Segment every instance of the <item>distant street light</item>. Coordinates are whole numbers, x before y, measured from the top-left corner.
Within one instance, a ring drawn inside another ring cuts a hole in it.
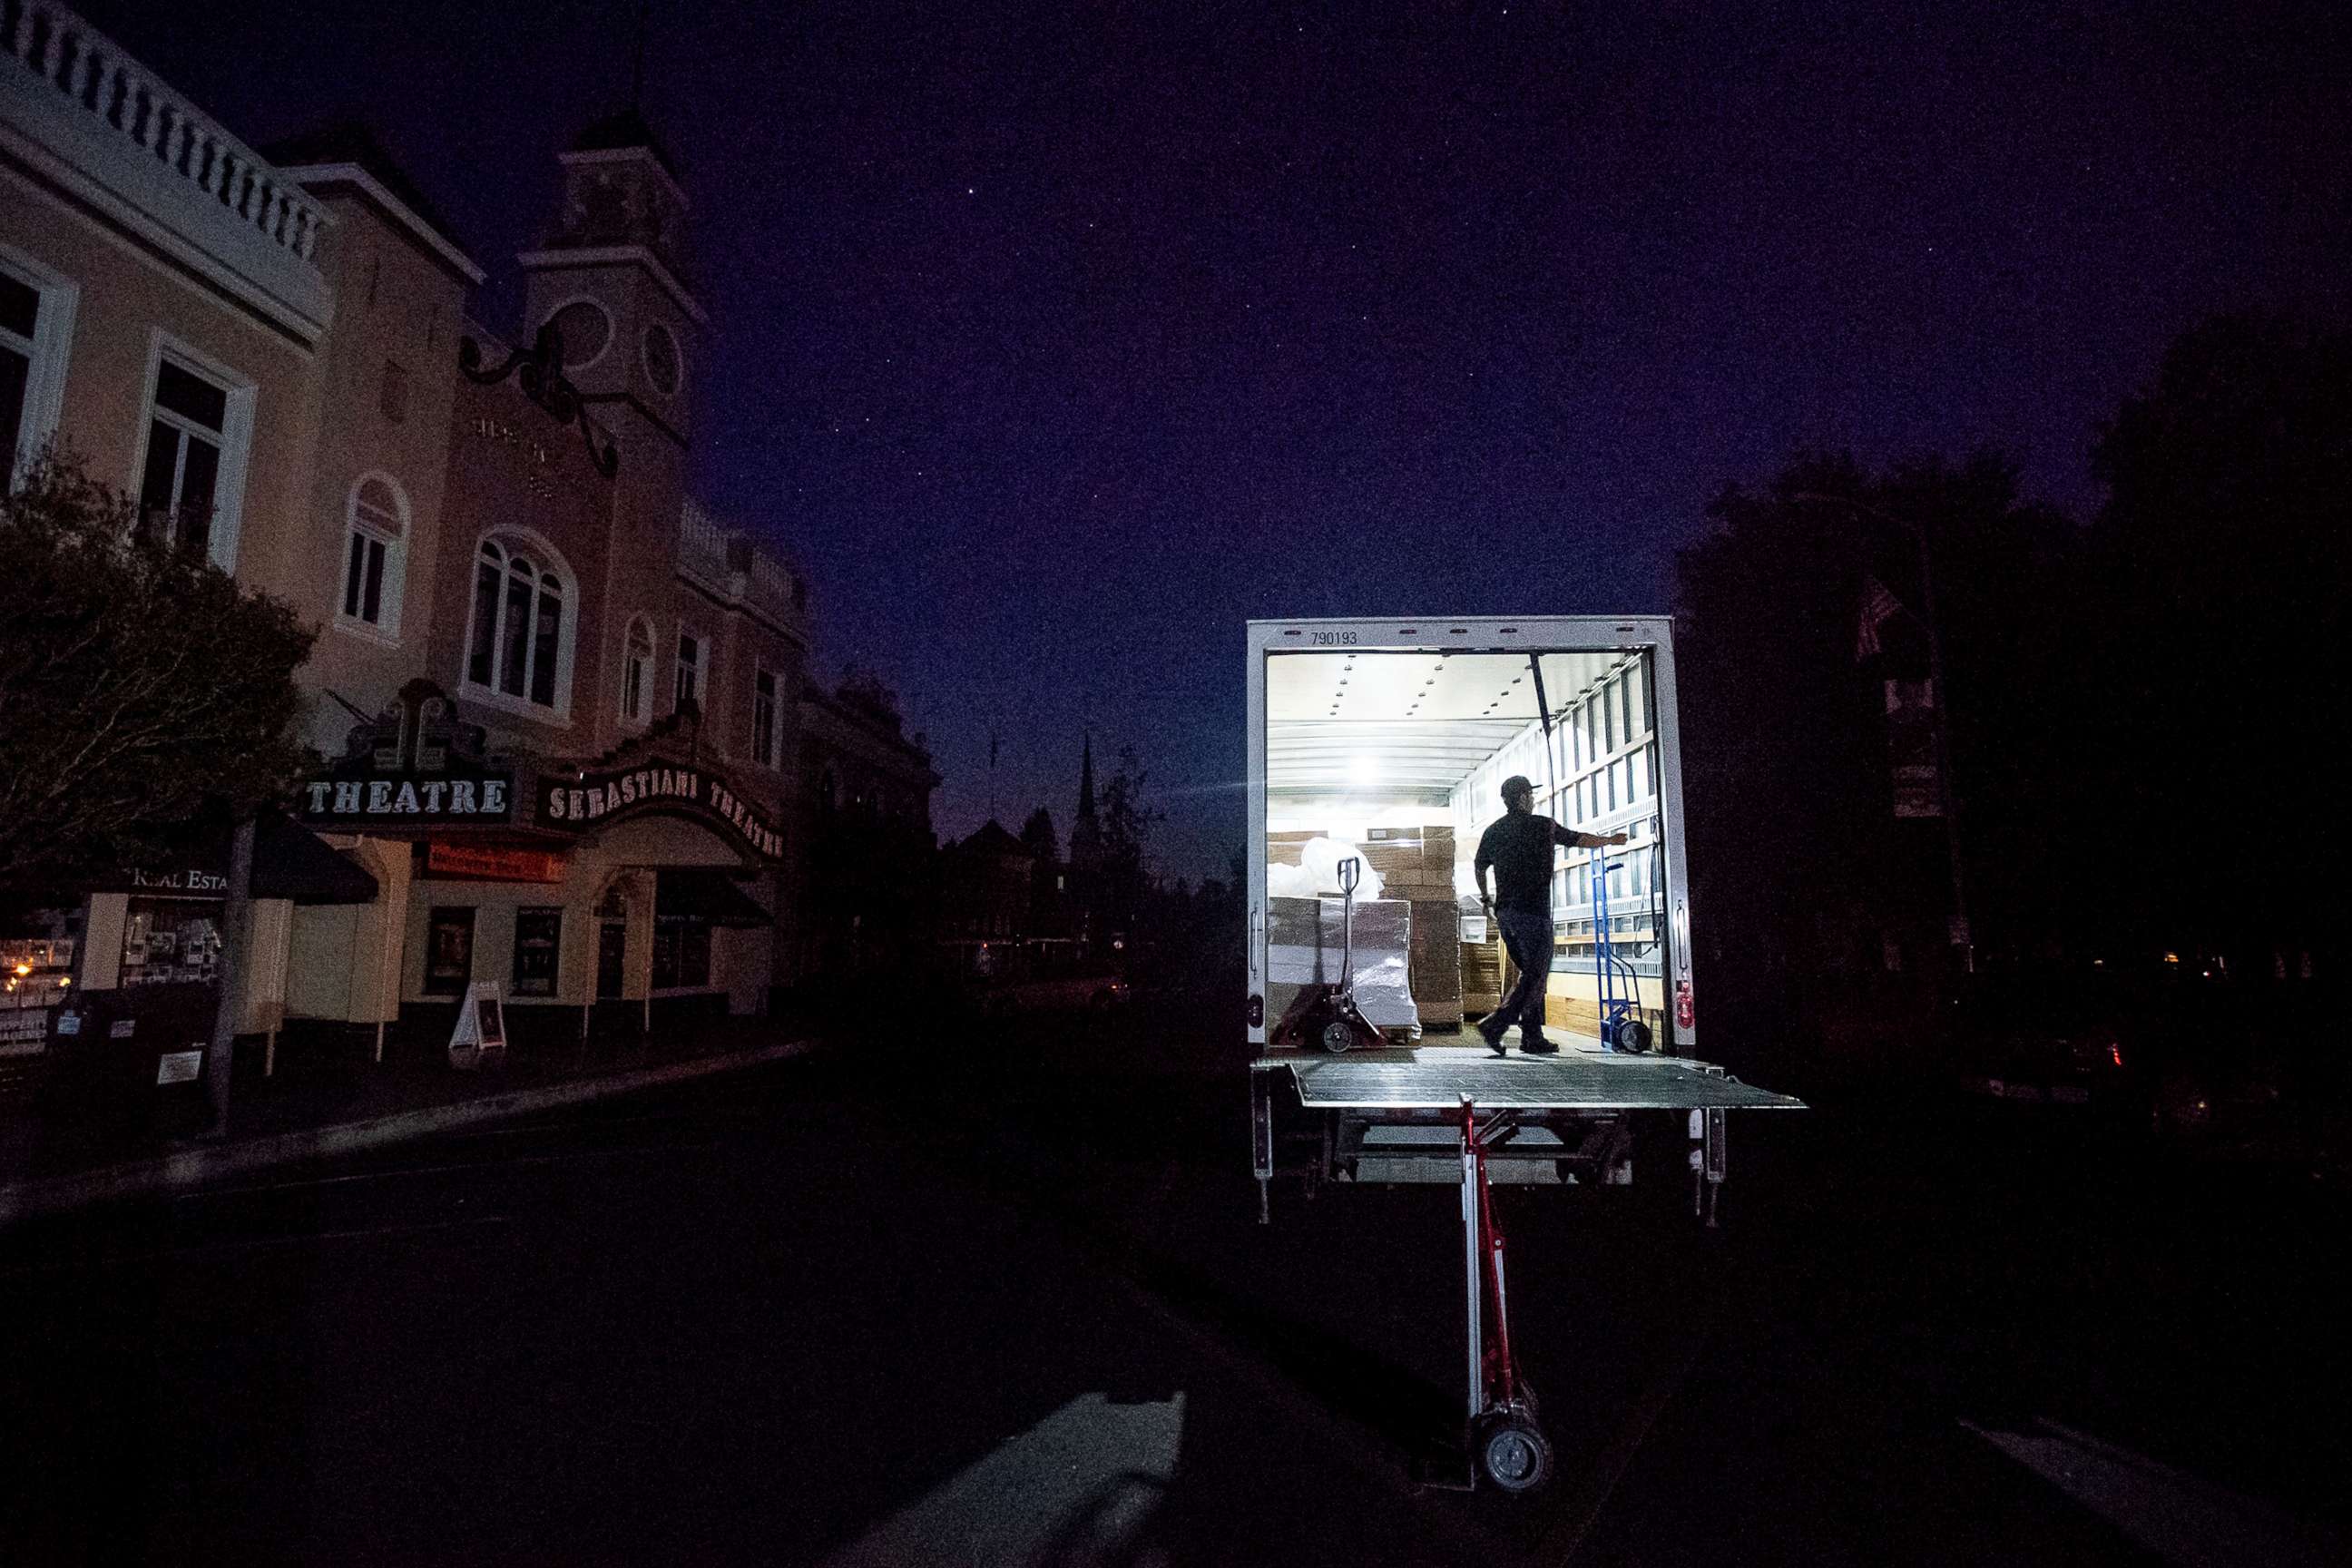
[[[1850,497],[1822,492],[1800,491],[1788,498],[1801,503],[1836,505],[1895,526],[1908,533],[1916,546],[1921,592],[1921,622],[1927,637],[1930,682],[1933,689],[1938,796],[1946,837],[1953,904],[1953,926],[1949,934],[1962,950],[1965,969],[1973,973],[1973,935],[1966,894],[1952,771],[1948,728],[1949,689],[1945,673],[1939,628],[1935,605],[1931,552],[1925,529],[1919,524]]]

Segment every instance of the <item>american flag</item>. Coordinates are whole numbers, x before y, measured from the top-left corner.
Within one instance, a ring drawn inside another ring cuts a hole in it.
[[[1857,663],[1865,661],[1882,652],[1880,628],[1887,620],[1905,612],[1905,606],[1895,595],[1873,575],[1866,575],[1862,598],[1862,605],[1854,658]]]

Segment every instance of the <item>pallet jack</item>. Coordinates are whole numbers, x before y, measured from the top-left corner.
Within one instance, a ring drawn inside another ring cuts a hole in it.
[[[1359,1047],[1377,1049],[1387,1044],[1378,1028],[1370,1024],[1354,1000],[1352,987],[1352,905],[1354,893],[1360,883],[1361,860],[1353,857],[1339,862],[1338,872],[1343,898],[1343,960],[1339,982],[1303,988],[1269,1036],[1270,1046],[1318,1049],[1339,1055]]]

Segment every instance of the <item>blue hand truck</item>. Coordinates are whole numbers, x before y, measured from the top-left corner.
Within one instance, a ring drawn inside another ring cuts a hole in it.
[[[1653,1045],[1653,1031],[1640,1016],[1639,977],[1630,960],[1617,953],[1612,936],[1606,883],[1609,857],[1597,847],[1590,852],[1595,941],[1594,944],[1600,1036],[1604,1051],[1645,1054]]]

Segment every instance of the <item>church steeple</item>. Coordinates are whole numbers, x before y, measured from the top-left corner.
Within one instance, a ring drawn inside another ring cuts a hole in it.
[[[1077,892],[1082,907],[1091,895],[1093,875],[1099,868],[1102,852],[1102,831],[1097,816],[1089,732],[1084,743],[1078,803],[1068,842],[1068,861],[1074,875],[1074,890]]]

